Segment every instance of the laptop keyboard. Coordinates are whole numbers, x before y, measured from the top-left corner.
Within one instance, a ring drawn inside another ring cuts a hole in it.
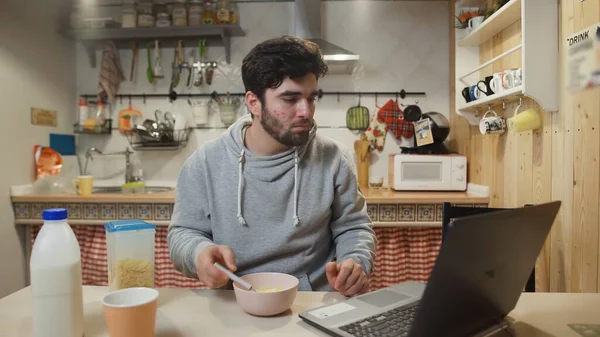
[[[412,321],[416,314],[418,305],[416,305],[411,307],[394,309],[384,313],[378,314],[338,328],[353,336],[360,337],[407,337]]]

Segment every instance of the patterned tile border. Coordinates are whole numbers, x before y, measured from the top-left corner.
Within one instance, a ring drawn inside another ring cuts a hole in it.
[[[43,210],[49,208],[67,208],[71,220],[95,220],[138,219],[149,221],[170,221],[173,213],[174,203],[168,203],[14,203],[13,208],[16,219],[41,219]],[[367,204],[367,212],[372,222],[380,222],[389,223],[402,222],[429,223],[442,221],[442,204],[387,204]],[[474,207],[487,207],[487,204],[453,204],[453,206]]]

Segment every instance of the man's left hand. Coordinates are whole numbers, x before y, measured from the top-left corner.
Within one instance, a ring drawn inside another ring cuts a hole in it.
[[[326,265],[326,274],[329,282],[332,287],[343,295],[349,297],[359,295],[368,292],[369,288],[369,280],[361,265],[352,259],[346,259],[340,263],[330,262]]]

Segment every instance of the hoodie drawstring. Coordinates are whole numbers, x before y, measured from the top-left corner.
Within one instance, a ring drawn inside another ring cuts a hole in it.
[[[243,168],[243,164],[245,160],[245,152],[242,148],[239,158],[238,163],[238,208],[237,213],[238,221],[241,226],[247,226],[247,223],[243,217],[242,212],[242,196]],[[293,222],[294,226],[298,226],[300,224],[300,220],[298,216],[297,208],[298,198],[298,180],[299,172],[298,168],[299,164],[298,150],[296,148],[294,156],[294,205]]]
[[[298,151],[296,148],[295,152],[294,161],[294,213],[293,217],[294,221],[294,226],[297,226],[300,222],[300,220],[297,214],[297,210],[298,184],[298,174],[299,176],[298,167],[299,162],[298,155]]]
[[[244,156],[245,152],[242,148],[238,162],[238,169],[239,167],[238,174],[238,210],[237,215],[239,223],[242,226],[247,226],[247,224],[245,220],[242,215],[241,205],[242,193],[242,182],[243,176],[242,172],[243,168],[243,163],[245,158]]]

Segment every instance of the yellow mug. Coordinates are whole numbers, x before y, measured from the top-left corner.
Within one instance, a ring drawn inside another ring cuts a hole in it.
[[[531,108],[519,113],[515,113],[515,115],[507,120],[509,130],[516,132],[520,132],[533,130],[537,129],[542,126],[542,121],[540,116],[535,109]],[[514,112],[518,112],[518,109]]]
[[[92,194],[93,182],[93,176],[89,175],[85,176],[79,176],[73,180],[73,186],[76,190],[78,195],[90,195]]]

